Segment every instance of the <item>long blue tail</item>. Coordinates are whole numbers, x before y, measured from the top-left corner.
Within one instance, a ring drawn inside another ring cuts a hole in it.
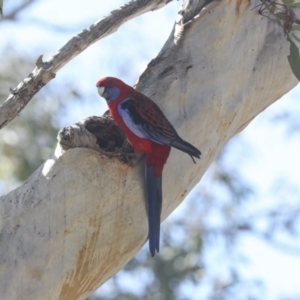
[[[152,167],[146,166],[146,182],[147,204],[148,219],[149,233],[149,249],[152,256],[159,252],[160,228],[160,222],[162,206],[162,176],[154,176],[154,168]]]

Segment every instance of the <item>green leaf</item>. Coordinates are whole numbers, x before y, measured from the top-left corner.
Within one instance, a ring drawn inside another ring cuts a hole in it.
[[[300,43],[300,40],[293,32],[292,35],[295,40]]]
[[[274,13],[277,7],[276,4],[276,2],[271,2],[268,0],[264,0],[260,1],[264,4],[264,6],[269,12]]]
[[[299,31],[300,29],[300,25],[292,25],[291,30],[294,31]]]
[[[267,3],[267,1],[261,1],[263,2],[266,9],[270,11],[268,12],[274,12],[275,8],[276,10],[276,4],[274,8],[274,4],[272,3]]]
[[[0,0],[0,15],[3,16],[3,0]]]
[[[290,7],[295,4],[294,0],[282,0],[283,3],[288,7]]]
[[[290,7],[295,8],[300,8],[300,3],[292,3],[290,6]]]
[[[280,20],[286,19],[285,18],[285,16],[286,14],[282,12],[277,12],[279,13],[275,13],[275,16]]]
[[[288,56],[288,60],[292,70],[297,79],[300,80],[300,63],[299,50],[298,48],[290,38],[288,38],[288,40],[290,43],[290,53]]]

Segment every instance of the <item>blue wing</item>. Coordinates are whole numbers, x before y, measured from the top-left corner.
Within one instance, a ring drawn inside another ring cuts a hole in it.
[[[179,136],[174,128],[157,105],[151,100],[142,94],[135,91],[132,95],[121,102],[118,107],[118,111],[127,127],[138,137],[148,139],[160,144],[172,146],[192,156],[199,158],[201,153],[198,149],[182,139]]]
[[[124,100],[119,104],[118,109],[119,113],[122,117],[124,122],[129,129],[141,138],[149,139],[160,144],[169,145],[176,138],[177,134],[173,127],[156,104],[152,100],[145,98],[149,101],[142,100],[144,101],[137,100],[136,98],[131,97]]]

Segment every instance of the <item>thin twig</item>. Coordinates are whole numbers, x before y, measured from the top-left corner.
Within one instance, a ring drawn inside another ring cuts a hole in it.
[[[98,40],[107,36],[113,33],[124,23],[140,15],[152,10],[157,10],[172,1],[160,0],[132,0],[127,4],[113,11],[107,16],[97,22],[81,32],[70,40],[53,56],[45,62],[42,61],[42,56],[40,56],[36,64],[36,68],[15,88],[12,91],[8,98],[0,107],[0,129],[7,125],[11,121],[20,113],[34,95],[53,78],[55,77],[55,73],[60,70],[63,66]]]
[[[27,1],[23,3],[8,14],[9,15],[5,14],[1,19],[1,21],[10,20],[16,20],[16,18],[17,14],[35,2],[37,1],[35,0],[27,0]]]

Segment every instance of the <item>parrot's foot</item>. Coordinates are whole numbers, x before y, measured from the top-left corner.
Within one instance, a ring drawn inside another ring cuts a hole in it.
[[[122,152],[119,154],[123,155],[123,156],[128,164],[132,167],[133,167],[138,164],[138,163],[144,156],[144,154],[127,152]]]
[[[127,157],[128,158],[138,158],[140,154],[137,153],[125,152],[122,151],[119,153]]]
[[[142,154],[131,152],[125,152],[121,150],[113,152],[109,152],[105,151],[102,150],[101,152],[107,156],[111,158],[116,158],[122,162],[127,164],[132,167],[136,166],[139,162],[144,156],[144,154]]]

